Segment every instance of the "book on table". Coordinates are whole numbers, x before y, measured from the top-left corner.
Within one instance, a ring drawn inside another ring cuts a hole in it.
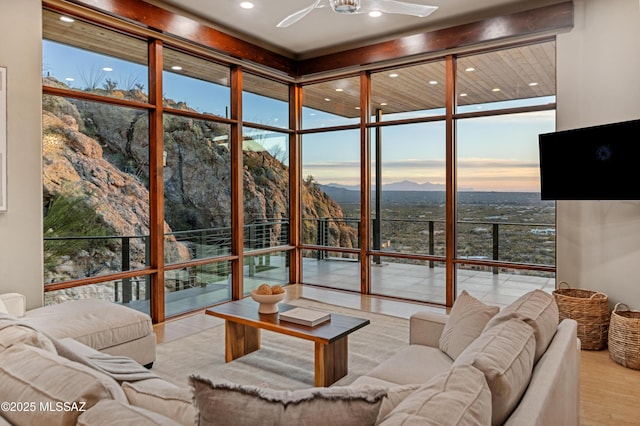
[[[329,320],[331,317],[331,313],[299,307],[280,313],[279,318],[281,320],[307,326],[314,326]]]

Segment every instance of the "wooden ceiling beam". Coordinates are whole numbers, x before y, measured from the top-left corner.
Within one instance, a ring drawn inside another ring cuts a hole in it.
[[[441,51],[511,38],[528,36],[573,28],[573,1],[568,1],[557,4],[453,27],[412,35],[389,41],[299,61],[297,73],[298,77],[368,65]]]

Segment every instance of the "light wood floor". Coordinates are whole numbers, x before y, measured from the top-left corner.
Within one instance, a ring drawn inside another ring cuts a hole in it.
[[[640,425],[640,371],[625,368],[612,361],[607,350],[601,351],[583,351],[581,353],[581,421],[580,426],[631,425]],[[303,297],[342,306],[406,318],[417,311],[426,309],[444,312],[443,308],[341,292],[305,286],[289,286],[287,300]],[[199,332],[206,328],[220,325],[220,319],[205,315],[203,311],[154,326],[159,344]]]

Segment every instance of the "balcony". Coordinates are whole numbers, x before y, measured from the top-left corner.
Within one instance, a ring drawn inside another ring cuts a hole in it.
[[[445,272],[444,263],[432,260],[403,259],[389,256],[388,246],[381,244],[382,256],[371,257],[371,294],[441,304],[445,304]],[[168,316],[196,309],[231,299],[228,261],[165,271],[165,309]],[[487,266],[466,264],[456,266],[457,291],[466,290],[487,303],[505,306],[524,293],[536,289],[552,292],[555,287],[554,272],[525,271]],[[289,224],[287,220],[264,220],[245,226],[244,289],[246,293],[264,282],[288,284],[289,270],[287,251],[264,253],[264,249],[285,245],[288,241]],[[467,252],[481,254],[474,259],[512,261],[511,241],[520,241],[525,234],[533,243],[526,244],[531,252],[514,254],[526,258],[555,237],[555,226],[547,224],[476,223],[460,222],[459,229],[472,229],[464,241]],[[353,254],[332,252],[328,219],[317,219],[312,229],[317,229],[315,245],[326,247],[326,250],[303,250],[302,283],[356,292],[360,292],[360,264]],[[143,275],[46,293],[47,303],[54,303],[72,298],[98,297],[107,299],[149,312],[149,277]],[[214,228],[168,234],[175,242],[187,248],[193,259],[230,254],[231,228]],[[86,239],[120,241],[121,268],[109,272],[134,270],[148,264],[148,236],[118,237],[99,236]],[[412,221],[400,226],[416,226],[420,229],[422,254],[441,255],[444,245],[441,229],[444,225],[437,221]],[[340,220],[357,231],[359,223],[356,219]],[[64,244],[65,238],[44,239],[50,243]],[[403,246],[410,245],[409,241],[400,241]],[[547,254],[543,260],[554,259]]]

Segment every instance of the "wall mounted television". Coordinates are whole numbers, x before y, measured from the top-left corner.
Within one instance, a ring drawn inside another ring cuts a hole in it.
[[[539,135],[541,194],[542,200],[640,200],[640,120],[628,121],[543,134]]]

